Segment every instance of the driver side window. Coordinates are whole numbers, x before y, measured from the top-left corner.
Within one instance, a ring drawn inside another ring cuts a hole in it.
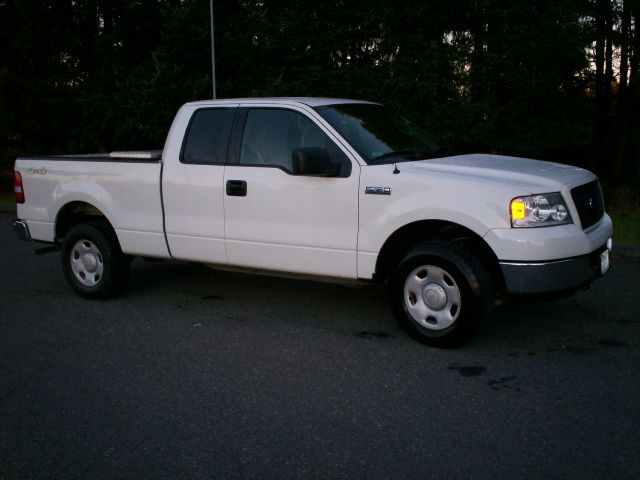
[[[248,165],[280,167],[290,173],[292,172],[292,152],[299,148],[313,147],[326,149],[330,159],[336,162],[346,161],[346,156],[330,138],[315,124],[307,117],[297,112],[283,109],[256,108],[249,110],[246,120],[240,154],[240,164]]]

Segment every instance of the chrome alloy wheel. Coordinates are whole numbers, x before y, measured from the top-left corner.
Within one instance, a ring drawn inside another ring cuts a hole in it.
[[[415,269],[407,276],[404,287],[404,299],[406,310],[413,319],[422,327],[433,330],[444,330],[453,324],[460,314],[462,301],[460,290],[453,277],[440,267],[431,265],[424,265]]]
[[[95,286],[99,282],[103,275],[104,269],[104,264],[102,254],[95,244],[88,240],[84,239],[75,243],[71,250],[70,257],[70,262],[72,271],[76,278],[84,285],[90,287]]]

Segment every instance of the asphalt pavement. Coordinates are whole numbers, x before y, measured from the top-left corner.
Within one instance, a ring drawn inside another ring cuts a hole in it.
[[[515,301],[498,309],[494,319],[480,326],[474,340],[462,348],[446,350],[421,346],[397,328],[382,288],[346,286],[216,271],[194,264],[176,262],[146,263],[136,258],[127,292],[109,301],[91,301],[78,298],[64,282],[58,254],[34,255],[35,244],[16,240],[9,225],[11,214],[0,215],[0,479],[183,479],[386,479],[453,478],[504,479],[525,478],[640,479],[640,315],[640,260],[613,256],[611,271],[589,290],[559,301]]]

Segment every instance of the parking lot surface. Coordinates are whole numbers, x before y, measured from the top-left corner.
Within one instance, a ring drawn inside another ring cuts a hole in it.
[[[34,255],[36,244],[17,241],[8,225],[12,215],[0,214],[0,479],[181,478],[267,479],[568,478],[640,479],[640,313],[640,261],[613,257],[612,270],[589,290],[556,302],[514,301],[498,309],[494,319],[480,326],[474,340],[460,349],[446,350],[419,345],[397,328],[382,288],[350,286],[216,271],[198,265],[176,262],[148,263],[136,258],[129,287],[122,296],[104,302],[78,298],[63,281],[58,254]]]

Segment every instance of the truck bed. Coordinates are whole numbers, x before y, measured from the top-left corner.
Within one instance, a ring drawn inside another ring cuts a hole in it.
[[[15,169],[21,173],[27,199],[26,203],[18,205],[18,217],[27,221],[32,238],[39,241],[54,242],[57,237],[55,226],[56,217],[66,209],[76,209],[83,212],[83,204],[90,204],[107,218],[116,231],[123,251],[128,254],[164,257],[169,256],[164,235],[160,180],[161,170],[161,150],[140,152],[114,152],[110,154],[64,155],[33,157],[21,157],[16,160]]]

